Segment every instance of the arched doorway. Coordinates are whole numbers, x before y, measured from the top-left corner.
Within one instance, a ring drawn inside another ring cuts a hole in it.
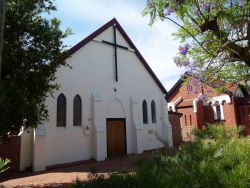
[[[107,140],[107,156],[108,158],[113,157],[115,157],[128,154],[127,153],[126,134],[126,117],[124,108],[122,104],[119,99],[115,98],[108,107],[106,115],[107,119],[106,120]]]

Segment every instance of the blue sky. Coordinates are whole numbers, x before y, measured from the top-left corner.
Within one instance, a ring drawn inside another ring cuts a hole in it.
[[[178,79],[183,71],[173,63],[173,57],[176,53],[179,45],[179,41],[174,39],[172,33],[177,31],[178,28],[173,24],[167,21],[162,22],[158,21],[151,27],[148,25],[149,21],[149,16],[143,17],[141,13],[146,4],[146,0],[56,0],[57,12],[53,12],[51,16],[59,18],[62,22],[62,29],[66,29],[68,27],[72,28],[74,34],[65,40],[65,44],[72,46],[90,34],[110,20],[115,17],[122,26],[155,73],[168,91]]]

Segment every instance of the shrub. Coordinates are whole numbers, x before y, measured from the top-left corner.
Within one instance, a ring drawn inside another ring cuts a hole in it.
[[[137,161],[137,166],[135,174],[111,174],[109,179],[101,175],[94,175],[90,181],[80,184],[82,187],[99,188],[105,187],[134,188],[166,188],[170,187],[181,188],[218,187],[222,188],[241,187],[239,188],[250,187],[250,139],[246,137],[242,137],[239,133],[241,129],[233,128],[228,129],[223,125],[210,125],[202,130],[196,130],[195,133],[196,138],[194,142],[188,142],[181,145],[180,151],[175,154],[171,151],[164,154],[156,151],[151,157],[143,158]],[[168,146],[165,147],[169,150]]]
[[[209,125],[203,130],[196,130],[195,133],[196,138],[195,142],[189,142],[182,145],[180,150],[176,155],[172,156],[173,155],[160,156],[160,160],[151,160],[138,168],[144,169],[147,165],[147,170],[154,174],[153,178],[158,182],[154,184],[158,187],[250,187],[250,139],[246,137],[241,137],[239,133],[240,129],[232,128],[228,129],[223,125]],[[141,176],[145,177],[141,170],[137,170],[136,176]],[[154,178],[155,174],[156,171],[160,178]],[[158,153],[155,159],[159,159]]]
[[[8,163],[9,165],[10,161],[9,159],[2,159],[0,156],[0,174],[7,170],[9,168],[5,166],[7,166]]]

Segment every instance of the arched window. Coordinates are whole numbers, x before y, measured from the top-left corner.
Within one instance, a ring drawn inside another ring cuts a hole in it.
[[[187,116],[185,114],[184,117],[185,126],[187,126]]]
[[[152,100],[151,103],[151,111],[152,123],[156,123],[156,106],[154,100]]]
[[[189,115],[190,125],[192,125],[192,115],[191,114]]]
[[[220,105],[218,101],[215,102],[216,110],[217,120],[221,120],[221,112]]]
[[[144,99],[142,104],[143,116],[143,123],[146,124],[148,123],[148,116],[147,107],[147,103]]]
[[[73,125],[76,126],[81,126],[82,122],[82,106],[81,97],[78,95],[77,94],[74,98],[73,105]]]
[[[57,126],[60,127],[66,127],[66,96],[65,98],[64,94],[60,94],[57,99]]]

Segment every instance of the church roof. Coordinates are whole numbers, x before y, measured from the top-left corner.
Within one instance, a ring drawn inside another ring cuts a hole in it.
[[[183,100],[179,102],[176,106],[177,108],[186,107],[193,107],[193,100]]]
[[[237,93],[236,93],[238,89],[242,89],[241,90],[245,96],[249,96],[250,95],[245,87],[240,84],[231,84],[227,83],[226,86],[227,87],[222,93],[229,95],[232,95],[237,97]],[[189,73],[185,72],[174,85],[169,91],[166,97],[167,98],[172,94],[173,94],[176,89],[182,85],[180,84],[183,84],[185,77],[189,75],[187,74]],[[215,87],[210,87],[213,88]]]
[[[178,80],[170,90],[169,89],[168,96],[169,96],[173,93],[175,89],[183,83],[184,76],[180,76],[182,77],[178,79]],[[185,75],[185,74],[184,73],[184,75]]]
[[[128,36],[117,20],[114,18],[108,22],[104,25],[88,36],[84,39],[68,50],[69,54],[70,55],[71,55],[92,40],[98,35],[104,31],[111,26],[115,24],[116,24],[116,27],[120,32],[126,41],[135,52],[136,55],[140,60],[155,82],[164,94],[167,94],[167,92],[165,88],[154,73],[144,58],[140,53],[134,44]]]

